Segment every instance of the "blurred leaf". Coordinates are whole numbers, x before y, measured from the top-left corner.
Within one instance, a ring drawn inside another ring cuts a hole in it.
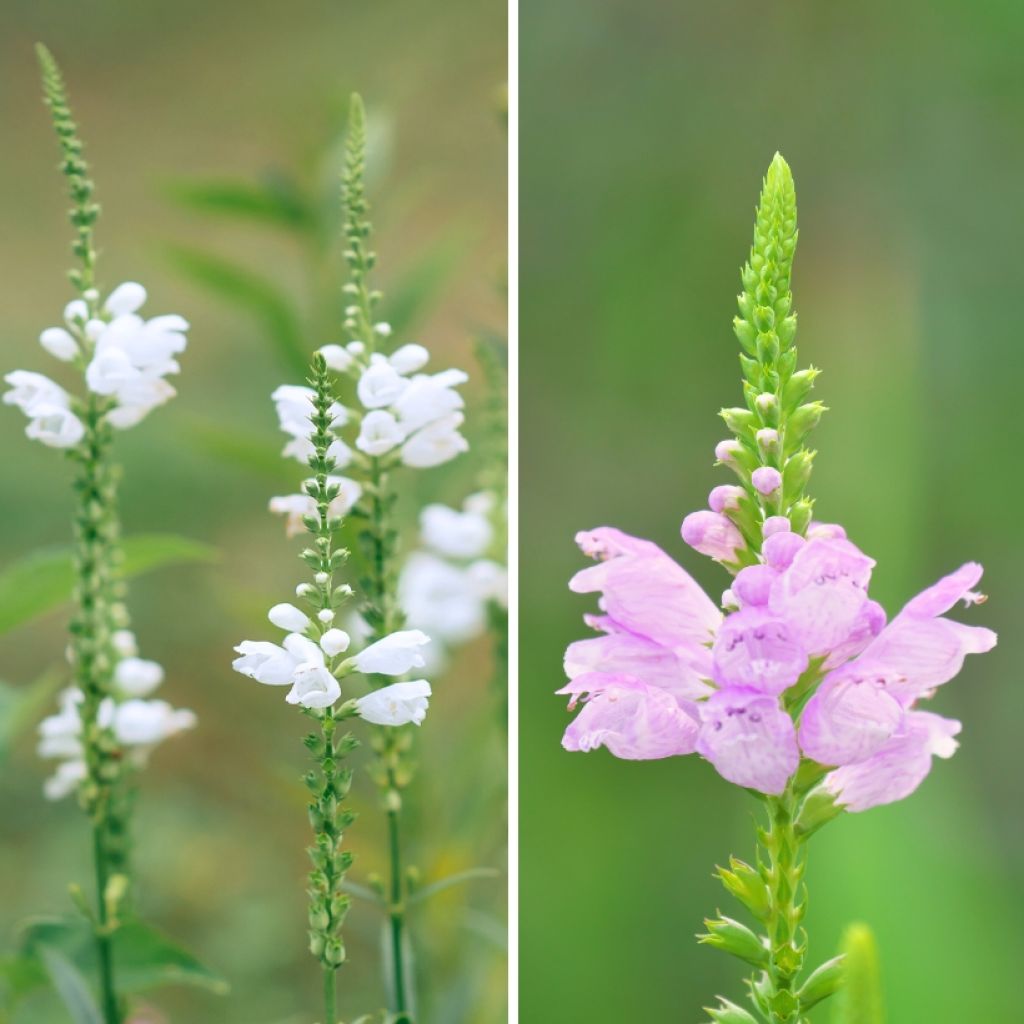
[[[193,417],[188,424],[187,429],[199,450],[231,465],[251,470],[271,479],[278,484],[293,489],[296,485],[296,476],[300,471],[296,462],[282,458],[279,450],[284,442],[255,434],[250,430],[238,429],[219,421]]]
[[[138,992],[168,984],[187,985],[202,988],[217,994],[224,994],[230,989],[226,980],[200,963],[196,958],[156,930],[138,920],[123,924],[113,935],[113,952],[118,988],[122,992]],[[26,923],[21,933],[24,954],[39,956],[42,949],[56,950],[85,975],[91,976],[96,969],[96,955],[94,939],[90,923],[80,918],[36,918]]]
[[[259,320],[282,356],[289,366],[306,374],[309,356],[297,313],[289,297],[280,291],[275,284],[259,274],[213,255],[189,247],[173,246],[166,250],[168,260],[180,273],[219,297],[247,311]]]
[[[396,337],[405,337],[434,303],[454,272],[459,258],[465,249],[465,239],[460,237],[449,239],[432,247],[388,289],[383,308],[384,319],[391,325]]]
[[[49,702],[61,683],[61,676],[56,672],[49,672],[27,686],[14,686],[0,681],[0,765],[6,759],[13,743],[21,733],[35,724],[40,712]]]
[[[30,992],[44,985],[47,977],[44,968],[35,956],[19,955],[0,960],[0,1006],[8,1010],[12,1009],[21,998]]]
[[[844,933],[840,945],[844,957],[842,985],[835,997],[831,1019],[833,1024],[884,1024],[884,1012],[881,988],[879,956],[876,942],[872,931],[866,924],[856,923],[850,925]]]
[[[487,878],[491,879],[499,877],[501,873],[497,869],[486,867],[477,867],[456,873],[424,887],[413,894],[410,898],[409,903],[425,902],[436,895],[452,887],[471,880]]]
[[[342,888],[349,894],[377,906],[386,906],[386,903],[381,895],[370,888],[354,882],[346,878],[342,883]]]
[[[169,195],[180,204],[199,213],[239,218],[304,231],[312,226],[314,215],[308,203],[292,179],[275,173],[256,183],[240,180],[215,180],[172,183],[168,188]]]
[[[81,973],[61,951],[46,944],[42,944],[37,947],[38,957],[46,970],[52,984],[67,1009],[74,1024],[103,1024],[103,1019],[90,990]]]
[[[0,633],[8,631],[70,600],[75,581],[73,548],[62,547],[38,551],[9,566],[0,573]],[[208,562],[216,559],[216,551],[212,547],[190,539],[168,534],[150,534],[128,538],[123,543],[124,561],[122,569],[125,579],[162,566],[193,562]]]

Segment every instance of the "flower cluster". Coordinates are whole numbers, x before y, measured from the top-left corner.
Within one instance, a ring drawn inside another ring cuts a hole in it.
[[[351,674],[399,676],[426,665],[423,649],[431,639],[420,630],[400,630],[370,644],[354,655],[348,655],[352,640],[349,634],[336,627],[327,628],[315,640],[305,633],[314,631],[312,620],[293,604],[278,604],[270,610],[268,617],[273,624],[288,632],[281,645],[270,642],[244,641],[234,649],[241,656],[232,663],[235,671],[266,685],[291,686],[285,701],[317,710],[333,706],[341,696],[340,680]],[[397,726],[409,723],[421,724],[426,715],[431,688],[426,679],[418,679],[383,687],[355,700],[354,707],[358,716],[377,725]]]
[[[126,429],[140,422],[152,409],[166,402],[177,393],[164,377],[180,371],[175,357],[185,351],[188,322],[178,315],[164,315],[145,320],[138,314],[146,299],[146,291],[139,283],[127,282],[116,287],[101,305],[99,294],[93,289],[68,304],[64,311],[65,326],[46,328],[39,338],[43,348],[59,360],[75,365],[83,372],[87,391],[97,400],[107,422],[116,429]],[[62,387],[42,374],[18,370],[7,374],[5,379],[12,389],[3,395],[4,403],[17,406],[28,416],[27,436],[53,448],[72,448],[81,442],[86,432],[83,406]]]
[[[570,683],[559,692],[587,700],[562,742],[568,750],[589,750],[602,745],[621,758],[644,759],[699,753],[730,782],[767,794],[781,794],[804,757],[831,769],[823,783],[839,804],[855,812],[909,796],[929,773],[933,756],[950,757],[961,724],[917,707],[960,671],[966,654],[989,651],[997,640],[992,630],[964,625],[943,616],[958,601],[979,604],[984,598],[974,590],[983,570],[971,562],[915,597],[887,624],[884,609],[867,595],[874,561],[847,539],[841,527],[812,523],[805,537],[793,532],[787,517],[765,518],[760,560],[741,569],[723,598],[724,615],[687,572],[657,546],[607,527],[578,535],[582,551],[602,561],[576,575],[569,586],[578,593],[599,592],[602,614],[587,621],[603,635],[571,644],[564,660]],[[725,558],[724,545],[709,552],[708,529],[696,529],[688,516],[681,532],[700,551]]]
[[[507,569],[487,555],[494,545],[495,496],[488,492],[481,492],[467,497],[460,511],[439,503],[426,506],[420,514],[420,535],[422,547],[411,554],[404,563],[398,584],[399,600],[408,624],[426,631],[439,645],[457,646],[482,634],[487,625],[487,607],[493,601],[503,608],[507,603]]]
[[[98,727],[109,734],[125,760],[137,767],[142,766],[155,746],[170,737],[195,725],[196,717],[192,711],[174,708],[162,699],[147,699],[163,682],[164,670],[157,662],[139,658],[134,634],[129,630],[118,630],[113,635],[112,646],[118,657],[111,687],[114,695],[103,698],[99,705],[96,720]],[[85,699],[81,688],[69,687],[60,696],[59,712],[46,718],[39,725],[38,756],[59,760],[55,772],[44,784],[44,793],[48,799],[58,800],[72,793],[87,776],[88,772],[82,737],[83,728],[81,706]]]

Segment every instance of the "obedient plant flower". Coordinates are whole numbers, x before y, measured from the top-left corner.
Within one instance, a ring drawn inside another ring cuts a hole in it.
[[[366,721],[383,726],[400,726],[406,724],[421,725],[426,716],[431,688],[427,681],[423,679],[393,684],[372,692],[356,701],[359,714]]]
[[[563,747],[584,752],[603,746],[620,759],[656,759],[697,753],[730,782],[763,796],[771,826],[759,835],[764,851],[757,870],[734,859],[719,877],[766,928],[763,937],[728,917],[710,920],[703,940],[762,968],[750,987],[753,1008],[771,1023],[804,1020],[804,1011],[835,989],[840,974],[830,962],[798,984],[807,944],[801,935],[802,846],[810,834],[841,811],[859,812],[910,796],[929,774],[935,757],[952,757],[962,725],[921,707],[962,670],[967,655],[988,652],[997,641],[993,631],[948,617],[955,604],[979,605],[982,567],[970,562],[912,598],[892,620],[869,593],[875,561],[848,538],[842,526],[814,521],[805,491],[814,458],[804,442],[825,408],[807,397],[818,371],[797,371],[789,282],[796,239],[795,200],[789,168],[777,156],[767,176],[734,329],[741,344],[746,408],[724,409],[721,415],[735,437],[717,444],[715,457],[737,475],[739,483],[714,487],[705,508],[685,516],[680,531],[686,545],[722,564],[733,576],[719,607],[681,566],[656,545],[606,526],[577,535],[577,543],[599,563],[575,574],[570,589],[599,595],[600,614],[586,618],[599,635],[570,644],[564,659],[570,708],[580,710],[565,732]],[[748,1012],[725,999],[709,1013],[714,1021],[755,1022]]]

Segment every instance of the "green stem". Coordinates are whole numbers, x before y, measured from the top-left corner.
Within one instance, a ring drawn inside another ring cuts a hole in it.
[[[337,1020],[336,999],[336,976],[337,968],[325,965],[323,981],[325,1016],[325,1024],[336,1024]]]
[[[393,987],[394,1008],[398,1016],[397,1024],[404,1024],[411,1019],[407,1015],[408,1008],[405,981],[404,947],[406,942],[404,899],[400,836],[400,821],[398,809],[388,810],[388,823],[390,872],[390,894],[389,905],[390,935],[394,975]],[[393,773],[389,773],[392,779],[393,786]]]
[[[106,1024],[121,1024],[121,1017],[114,980],[113,955],[108,908],[107,893],[109,877],[102,826],[97,822],[93,828],[93,849],[98,908],[98,926],[96,930],[96,937],[99,969],[102,1010]]]

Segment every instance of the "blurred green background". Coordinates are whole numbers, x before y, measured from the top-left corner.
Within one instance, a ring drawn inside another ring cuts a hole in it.
[[[795,172],[801,227],[794,280],[801,360],[823,368],[816,393],[831,409],[814,437],[820,455],[811,486],[822,519],[843,521],[858,544],[879,559],[873,591],[892,614],[911,595],[969,558],[984,562],[989,603],[969,617],[1001,632],[1001,644],[937,696],[934,709],[964,720],[961,749],[909,801],[834,823],[813,841],[809,871],[812,954],[831,956],[845,921],[863,918],[878,932],[890,1020],[934,1024],[1021,1020],[1018,973],[1024,955],[1020,738],[1024,722],[1019,621],[1024,608],[1019,383],[1024,366],[1017,307],[1020,284],[1024,9],[1006,2],[749,3],[671,4],[641,0],[522,0],[521,135],[521,537],[521,935],[522,1017],[531,1021],[696,1021],[716,991],[737,998],[742,991],[735,961],[693,943],[703,916],[726,900],[709,872],[730,853],[751,856],[754,803],[695,757],[639,764],[560,750],[565,700],[555,696],[566,642],[585,634],[580,617],[592,604],[567,592],[566,581],[585,561],[572,544],[575,530],[608,523],[660,542],[716,596],[727,585],[725,573],[681,544],[677,526],[728,473],[712,468],[714,443],[726,434],[715,412],[740,402],[738,347],[729,330],[761,177],[778,148]]]
[[[125,533],[168,531],[205,541],[220,552],[217,564],[160,570],[132,585],[131,604],[144,656],[160,659],[169,672],[161,696],[198,712],[200,727],[159,749],[145,775],[136,836],[140,899],[146,916],[227,977],[234,991],[226,1000],[192,989],[163,990],[150,997],[160,1021],[287,1024],[311,1021],[319,1004],[319,968],[305,950],[306,821],[301,738],[309,726],[281,697],[230,672],[231,649],[241,638],[269,638],[266,608],[288,596],[304,570],[266,505],[269,496],[295,490],[300,468],[277,457],[283,442],[268,395],[278,383],[301,381],[265,329],[273,315],[272,288],[297,309],[290,328],[307,350],[339,337],[338,246],[320,251],[282,224],[218,215],[181,203],[181,182],[242,179],[310,197],[318,211],[334,211],[336,155],[349,91],[363,91],[371,120],[371,182],[381,264],[378,282],[397,299],[389,312],[435,352],[433,365],[469,367],[469,423],[485,397],[473,355],[473,337],[504,324],[506,156],[498,98],[505,75],[506,16],[503,3],[457,0],[443,4],[252,0],[70,3],[53,0],[7,0],[0,10],[0,177],[3,370],[22,367],[60,375],[60,369],[35,343],[41,328],[57,323],[71,291],[65,279],[70,237],[56,145],[40,95],[32,43],[44,39],[63,66],[104,209],[98,229],[102,286],[138,278],[150,289],[149,313],[181,312],[193,323],[177,400],[120,439]],[[429,726],[420,733],[420,778],[410,795],[408,857],[428,881],[477,865],[505,866],[505,747],[486,639],[460,652],[447,676],[437,681]],[[17,923],[28,914],[68,910],[67,882],[89,880],[86,827],[71,802],[44,804],[40,789],[45,772],[29,731],[17,738],[0,773],[0,951],[14,947]],[[415,912],[423,1024],[504,1020],[504,881],[501,877],[452,888]],[[0,500],[0,569],[36,548],[69,542],[70,470],[58,453],[25,441],[21,415],[8,408],[0,419],[4,474]],[[381,1006],[377,910],[356,901],[347,931],[349,962],[339,978],[339,1006],[346,1021]],[[20,692],[48,669],[61,670],[65,610],[0,637],[0,678]],[[180,272],[182,249],[236,261],[268,283],[262,315],[244,315]],[[357,883],[384,869],[381,822],[368,781],[352,797],[362,819],[351,831]],[[472,454],[444,469],[414,475],[419,497],[462,501],[480,467]],[[67,1020],[51,1001],[40,998],[14,1019],[40,1024]],[[415,542],[411,501],[405,506],[406,547]]]

